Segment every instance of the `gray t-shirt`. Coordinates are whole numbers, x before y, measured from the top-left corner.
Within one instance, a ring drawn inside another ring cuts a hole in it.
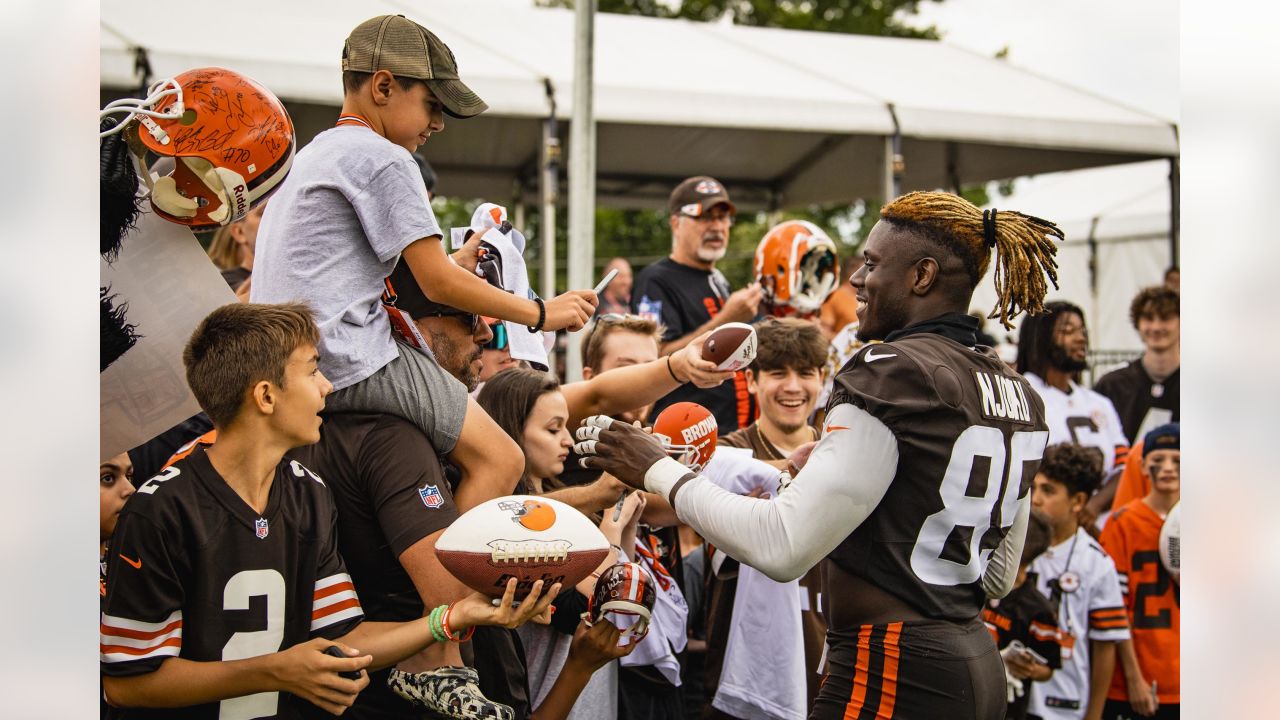
[[[537,708],[546,698],[558,677],[568,655],[572,638],[559,632],[550,626],[527,623],[516,629],[525,652],[527,673],[533,708]],[[615,659],[594,672],[573,706],[566,720],[618,720],[618,663]]]
[[[420,171],[408,151],[363,126],[341,126],[324,131],[297,153],[291,172],[267,205],[257,237],[251,301],[269,303],[304,301],[313,309],[321,332],[320,369],[338,390],[365,379],[397,357],[389,321],[379,302],[384,283],[405,247],[422,238],[442,235],[427,198]]]

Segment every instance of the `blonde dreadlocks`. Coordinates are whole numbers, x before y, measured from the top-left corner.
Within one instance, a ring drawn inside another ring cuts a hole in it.
[[[988,318],[998,318],[1006,330],[1012,327],[1010,320],[1024,311],[1034,315],[1043,311],[1043,299],[1048,289],[1046,278],[1057,288],[1056,246],[1050,238],[1064,239],[1063,233],[1055,223],[1013,211],[983,211],[958,195],[938,192],[912,192],[896,199],[880,209],[881,218],[894,225],[912,228],[961,258],[969,275],[971,287],[975,287],[988,268],[991,247],[996,249],[997,266],[994,278],[998,299]]]

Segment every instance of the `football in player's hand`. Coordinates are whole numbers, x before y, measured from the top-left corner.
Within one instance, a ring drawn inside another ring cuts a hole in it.
[[[578,583],[600,564],[611,550],[607,539],[585,515],[568,505],[549,498],[519,495],[497,498],[478,505],[462,515],[447,528],[437,541],[435,550],[443,566],[469,587],[493,597],[502,597],[510,577],[517,577],[517,599],[523,597],[537,580],[543,580],[545,589],[558,581],[566,589]]]
[[[757,338],[753,326],[744,323],[732,322],[723,325],[712,332],[704,342],[701,354],[702,359],[716,364],[718,371],[736,371],[746,368],[755,358],[757,347]]]

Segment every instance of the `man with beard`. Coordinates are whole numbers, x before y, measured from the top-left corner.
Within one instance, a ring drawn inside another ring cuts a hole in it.
[[[433,548],[439,536],[465,509],[455,501],[457,470],[451,483],[445,467],[427,437],[409,421],[387,413],[339,412],[325,414],[320,443],[294,451],[291,455],[326,478],[337,504],[338,546],[348,565],[356,590],[364,596],[367,616],[374,620],[399,621],[423,616],[424,610],[466,595],[467,589],[441,566]],[[458,643],[437,643],[393,668],[371,674],[370,685],[346,714],[354,718],[421,717],[421,707],[435,711],[443,717],[511,717],[511,704],[520,700],[499,692],[492,701],[481,690],[477,670],[464,664]],[[493,336],[483,318],[430,301],[419,289],[406,263],[400,262],[389,279],[396,290],[393,327],[404,328],[399,319],[413,324],[404,341],[433,356],[438,365],[472,391],[479,382],[481,349]],[[502,635],[502,628],[485,630],[485,635]]]
[[[1104,476],[1125,462],[1129,447],[1120,418],[1112,402],[1104,396],[1077,383],[1078,373],[1087,368],[1088,335],[1083,312],[1077,305],[1063,301],[1045,303],[1045,313],[1025,319],[1020,328],[1016,370],[1025,377],[1044,402],[1046,419],[1049,429],[1049,445],[1065,442],[1098,449],[1102,455]]]
[[[1056,282],[1055,243],[1063,234],[1054,224],[1015,212],[982,210],[954,194],[918,191],[886,203],[864,246],[864,265],[853,276],[862,341],[884,340],[860,349],[838,374],[822,438],[810,452],[791,456],[799,472],[770,500],[733,495],[667,457],[658,441],[638,428],[603,417],[590,417],[576,433],[586,463],[669,500],[677,515],[725,553],[781,582],[797,578],[826,557],[827,674],[809,716],[813,720],[868,717],[991,720],[1004,717],[1006,680],[1000,656],[979,615],[987,597],[1004,597],[1014,585],[1030,511],[1030,487],[1047,439],[1043,402],[989,347],[976,345],[976,320],[966,314],[975,288],[995,258],[998,318],[1005,324],[1022,310],[1040,313],[1049,280]]]
[[[645,268],[636,279],[631,299],[633,313],[655,320],[665,327],[660,353],[668,355],[682,348],[699,336],[729,322],[751,322],[758,313],[762,290],[756,284],[731,293],[728,282],[714,264],[725,256],[736,209],[722,183],[706,175],[687,179],[678,185],[669,198],[670,225],[672,232],[672,255]],[[748,425],[754,419],[755,411],[743,373],[739,372],[733,381],[709,390],[681,387],[661,399],[652,410],[654,416],[670,405],[684,400],[701,404],[713,413],[722,432],[729,432]]]

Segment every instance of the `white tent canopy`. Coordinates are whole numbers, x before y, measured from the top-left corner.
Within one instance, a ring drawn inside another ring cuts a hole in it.
[[[1072,301],[1085,311],[1092,349],[1140,351],[1143,346],[1129,319],[1129,303],[1141,288],[1162,283],[1164,271],[1172,264],[1170,240],[1170,204],[1165,163],[1155,162],[1069,173],[1030,180],[1014,197],[991,203],[997,208],[1015,210],[1057,221],[1067,240],[1058,247],[1059,289],[1048,294],[1047,299]],[[973,307],[986,312],[994,307],[996,299],[991,270],[974,294]],[[996,320],[988,320],[987,331],[1000,339],[1005,333]],[[1092,204],[1082,203],[1080,197],[1094,197]],[[1089,270],[1091,256],[1095,274]]]
[[[674,184],[690,174],[710,174],[722,179],[745,207],[782,207],[884,195],[886,139],[899,131],[905,164],[901,188],[925,188],[1177,156],[1177,137],[1171,122],[940,42],[773,29],[600,14],[595,29],[595,115],[598,125],[598,199],[602,204],[659,207]],[[214,14],[190,4],[169,5],[163,13],[146,4],[106,0],[101,5],[101,79],[105,93],[135,90],[134,48],[145,49],[155,77],[170,76],[195,66],[218,65],[241,71],[269,87],[288,104],[302,143],[333,123],[340,100],[339,57],[343,40],[356,23],[382,13],[401,13],[435,30],[455,51],[464,80],[492,107],[485,115],[466,121],[454,120],[423,149],[441,176],[443,194],[499,200],[534,200],[543,121],[550,112],[545,82],[554,88],[556,114],[567,122],[573,90],[573,11],[534,7],[526,0],[367,0],[358,4],[331,0],[224,1]]]

